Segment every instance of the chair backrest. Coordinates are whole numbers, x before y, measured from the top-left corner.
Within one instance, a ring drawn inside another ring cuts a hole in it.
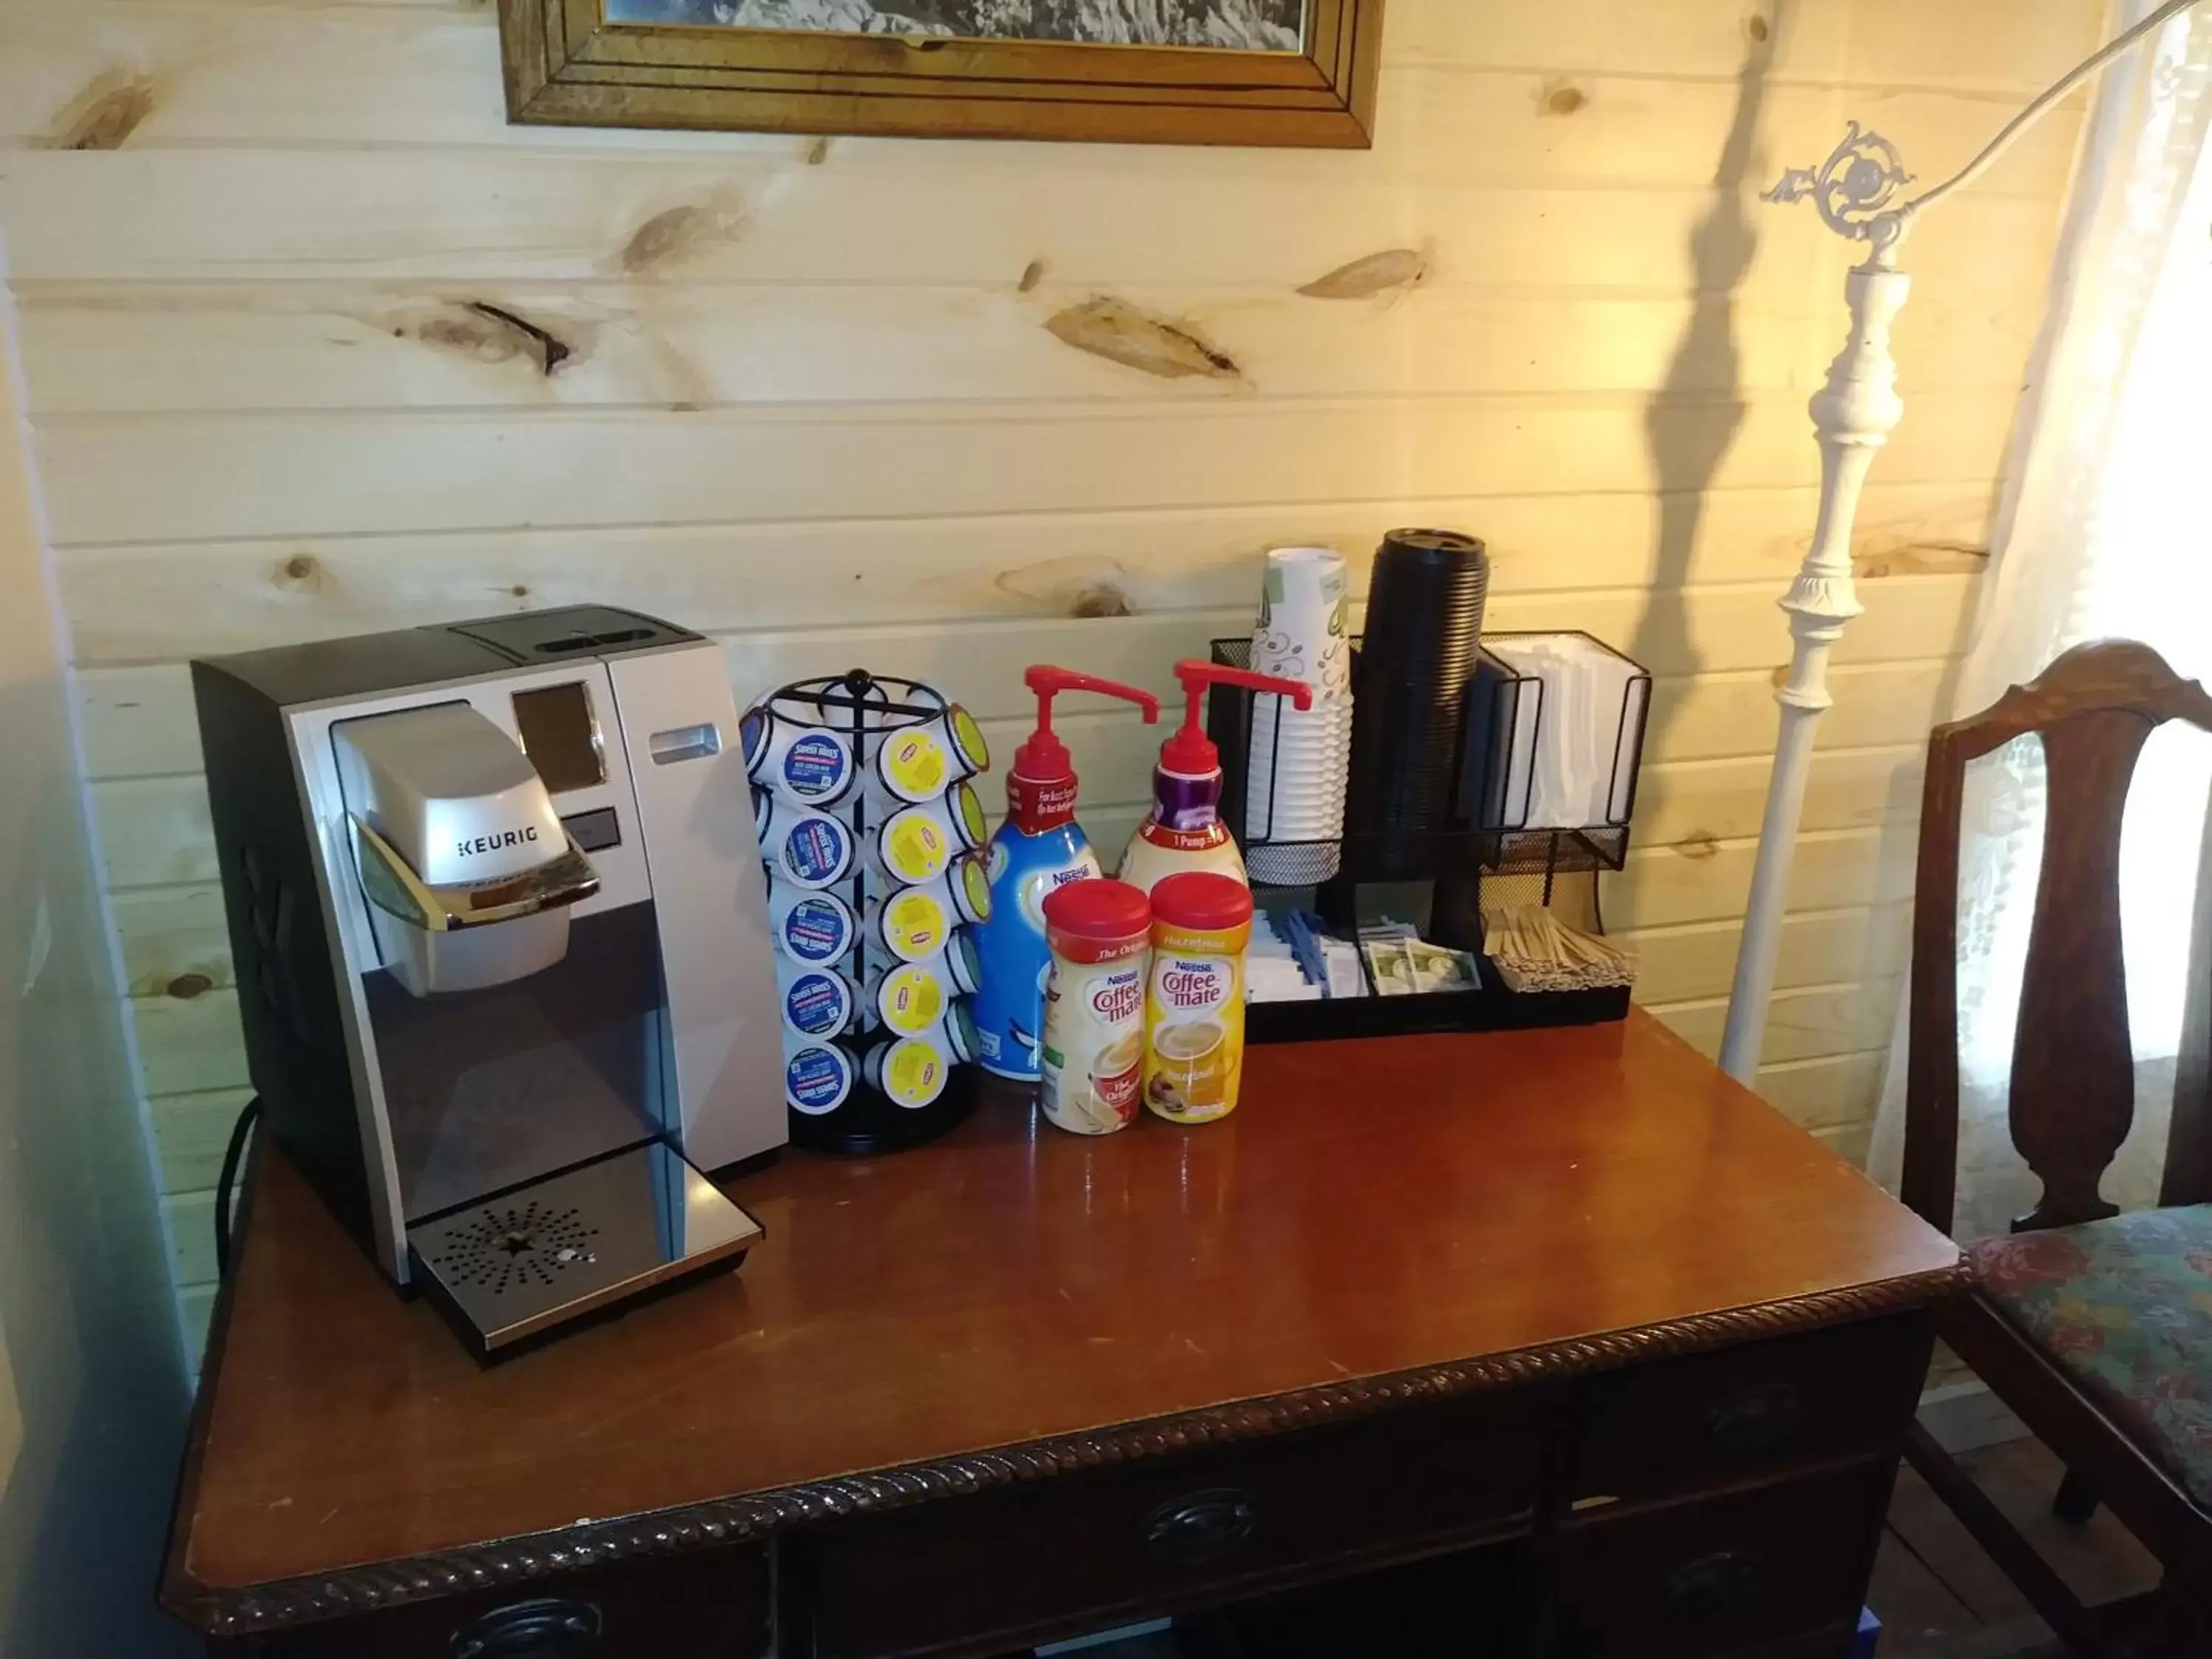
[[[2142,745],[2158,726],[2178,718],[2212,732],[2212,700],[2198,683],[2180,678],[2155,651],[2136,642],[2105,641],[2069,650],[2029,685],[2013,687],[1985,712],[1935,729],[1929,744],[1917,854],[1903,1195],[1909,1206],[1945,1231],[1953,1226],[1958,1153],[1957,913],[1962,805],[1966,764],[2031,732],[2042,737],[2047,785],[2046,828],[2010,1071],[2009,1123],[2014,1144],[2045,1188],[2034,1210],[2014,1222],[2015,1231],[2071,1224],[2117,1213],[2100,1195],[2100,1181],[2129,1133],[2134,1116],[2135,1085],[2121,934],[2119,860],[2124,804]],[[2161,1202],[2212,1202],[2212,1066],[2185,1054],[2178,1078]]]

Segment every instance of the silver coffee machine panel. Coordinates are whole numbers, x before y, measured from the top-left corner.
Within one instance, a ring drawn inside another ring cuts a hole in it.
[[[592,607],[343,641],[195,664],[195,680],[253,1079],[271,1127],[398,1282],[428,1284],[483,1355],[688,1273],[740,1256],[758,1230],[698,1174],[760,1156],[785,1140],[779,1023],[758,856],[728,681],[712,642],[647,617]]]
[[[418,997],[501,984],[551,967],[567,955],[569,907],[597,894],[600,884],[586,856],[570,840],[542,779],[514,738],[466,703],[453,702],[344,721],[332,733],[349,842],[379,957],[404,988]]]

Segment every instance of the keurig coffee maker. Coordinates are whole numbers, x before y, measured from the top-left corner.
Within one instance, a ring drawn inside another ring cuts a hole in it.
[[[758,850],[732,696],[718,648],[701,636],[623,611],[576,607],[196,661],[193,679],[251,1072],[268,1127],[398,1284],[430,1288],[481,1358],[694,1272],[735,1264],[761,1229],[702,1175],[769,1152],[786,1139],[780,1029]]]

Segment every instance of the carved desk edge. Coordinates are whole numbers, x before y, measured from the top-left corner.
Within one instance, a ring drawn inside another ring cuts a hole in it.
[[[204,1633],[237,1637],[498,1587],[516,1585],[621,1561],[758,1540],[810,1522],[881,1511],[1066,1473],[1253,1438],[1366,1415],[1386,1407],[1613,1369],[1931,1306],[1968,1285],[1964,1259],[1945,1268],[1346,1382],[1333,1383],[1145,1420],[611,1520],[589,1521],[514,1539],[243,1588],[210,1587],[195,1582],[173,1556],[164,1575],[163,1603]],[[196,1487],[201,1434],[197,1422],[179,1506]]]

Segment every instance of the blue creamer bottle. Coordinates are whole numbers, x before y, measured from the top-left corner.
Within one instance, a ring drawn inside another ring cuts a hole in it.
[[[1063,885],[1103,874],[1101,864],[1074,816],[1079,785],[1068,750],[1051,728],[1052,701],[1060,691],[1084,690],[1137,703],[1149,725],[1159,719],[1158,698],[1127,685],[1041,664],[1027,669],[1024,681],[1038,699],[1036,729],[1015,753],[1007,777],[1008,814],[988,848],[992,913],[978,931],[981,981],[974,1004],[980,1062],[988,1072],[1012,1079],[1036,1081],[1041,1075],[1039,1045],[1050,959],[1042,912],[1044,896]]]

